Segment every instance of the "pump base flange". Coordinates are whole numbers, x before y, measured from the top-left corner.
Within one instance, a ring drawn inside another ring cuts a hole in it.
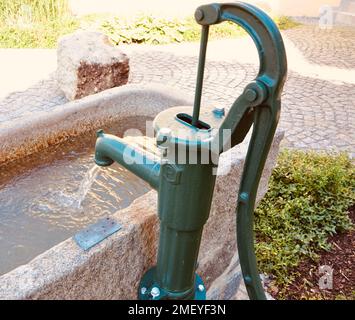
[[[194,294],[192,298],[191,296],[193,292],[190,291],[186,292],[170,292],[161,288],[158,284],[156,280],[156,267],[153,267],[146,272],[143,276],[140,282],[138,290],[138,299],[141,300],[186,300],[190,299],[197,300],[206,300],[206,289],[201,277],[196,273],[195,281]]]

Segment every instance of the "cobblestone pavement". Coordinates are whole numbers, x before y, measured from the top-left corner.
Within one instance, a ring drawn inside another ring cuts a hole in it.
[[[292,148],[324,150],[325,149],[343,150],[355,154],[355,84],[349,83],[336,84],[332,82],[313,78],[290,71],[283,95],[282,112],[280,122],[280,127],[285,129],[286,133],[283,145]],[[197,57],[178,56],[173,53],[149,50],[144,52],[138,51],[131,54],[131,68],[130,83],[147,84],[156,83],[171,86],[193,95],[194,91],[197,66]],[[216,106],[229,107],[242,91],[245,85],[256,76],[257,70],[255,65],[235,62],[215,61],[208,61],[206,66],[203,99],[203,103],[211,103]],[[5,124],[7,120],[11,120],[41,111],[49,112],[53,106],[65,103],[66,99],[57,87],[53,75],[48,79],[43,81],[23,92],[14,92],[0,102],[0,123]]]
[[[294,72],[290,72],[284,91],[280,127],[286,130],[285,139],[282,145],[293,148],[323,150],[340,150],[355,153],[355,84],[336,84],[326,81],[302,76]],[[162,83],[180,88],[192,94],[194,93],[197,64],[197,58],[178,57],[157,52],[132,56],[132,83]],[[256,76],[257,68],[253,65],[219,62],[207,62],[205,72],[204,93],[204,103],[212,103],[217,106],[229,107],[242,91],[246,84]]]
[[[49,78],[38,82],[37,84],[24,91],[14,92],[9,95],[4,99],[0,101],[0,125],[5,122],[25,117],[36,112],[42,111],[46,111],[50,112],[52,107],[68,102],[61,90],[58,87],[53,73]]]
[[[304,25],[284,31],[284,33],[296,46],[310,62],[321,65],[334,66],[340,68],[355,68],[355,27],[334,27],[331,29],[322,29],[317,25]]]

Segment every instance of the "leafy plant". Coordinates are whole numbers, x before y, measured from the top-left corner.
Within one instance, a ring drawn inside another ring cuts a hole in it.
[[[274,18],[275,23],[277,24],[280,30],[284,30],[293,28],[302,25],[298,22],[297,22],[291,18],[286,16],[278,16]]]
[[[170,19],[153,17],[153,16],[141,15],[131,20],[116,17],[112,19],[104,21],[101,26],[101,30],[108,35],[115,44],[125,43],[128,44],[135,43],[162,44],[186,41],[199,41],[201,33],[201,27],[193,18],[179,19]],[[221,23],[210,28],[209,38],[214,39],[229,38],[244,35],[245,31],[231,22]],[[298,25],[289,18],[285,17],[275,18],[276,23],[279,23],[281,29],[285,29],[291,26]]]
[[[161,19],[150,16],[141,15],[130,21],[116,17],[110,20],[103,22],[102,29],[111,39],[115,44],[124,43],[130,44],[135,43],[160,44],[174,42],[181,42],[183,39],[183,34],[186,28],[184,24],[175,19]]]
[[[332,154],[311,152],[291,151],[286,150],[280,154],[277,165],[273,172],[269,185],[268,192],[255,211],[256,252],[260,270],[275,277],[276,283],[281,285],[289,283],[293,280],[292,268],[298,266],[302,259],[307,257],[316,260],[319,250],[331,250],[331,245],[328,241],[328,237],[338,232],[349,230],[353,227],[346,210],[355,202],[355,170],[353,164],[346,154]]]
[[[217,39],[237,37],[246,34],[244,30],[235,24],[231,22],[227,22],[215,25],[209,29],[209,39],[214,40],[212,39]],[[186,27],[185,31],[183,35],[184,41],[190,42],[199,40],[201,35],[201,26],[192,18],[187,18],[184,22]]]

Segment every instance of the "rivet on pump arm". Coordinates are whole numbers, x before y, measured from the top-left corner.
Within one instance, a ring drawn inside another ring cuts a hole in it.
[[[254,250],[253,217],[256,195],[260,179],[279,119],[281,103],[281,95],[287,72],[286,54],[281,35],[273,20],[261,10],[249,4],[237,2],[228,4],[210,4],[199,7],[195,13],[196,21],[202,25],[202,32],[194,106],[170,108],[157,115],[153,124],[157,139],[156,143],[161,155],[160,159],[152,158],[150,154],[134,147],[122,139],[99,131],[96,145],[95,160],[98,165],[107,166],[116,161],[149,183],[158,193],[158,213],[160,221],[160,232],[157,264],[145,274],[141,280],[138,290],[139,299],[153,300],[164,299],[206,299],[206,289],[200,276],[195,273],[203,228],[209,216],[216,176],[215,173],[220,153],[242,142],[253,124],[253,129],[242,177],[236,209],[238,251],[244,279],[250,299],[265,299],[265,295],[260,279]],[[211,107],[200,109],[209,27],[230,20],[245,29],[252,38],[259,53],[260,69],[256,79],[247,85],[242,94],[233,104],[226,115],[224,110]],[[126,161],[124,154],[128,150],[129,157],[142,159],[141,163]],[[229,138],[225,139],[225,130],[230,132]]]

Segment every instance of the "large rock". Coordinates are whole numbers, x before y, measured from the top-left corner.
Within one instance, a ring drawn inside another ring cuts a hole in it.
[[[57,78],[59,86],[69,100],[73,100],[111,88],[123,85],[127,83],[129,74],[129,59],[121,50],[110,43],[108,37],[98,32],[88,32],[80,31],[63,37],[58,41],[57,60]]]

